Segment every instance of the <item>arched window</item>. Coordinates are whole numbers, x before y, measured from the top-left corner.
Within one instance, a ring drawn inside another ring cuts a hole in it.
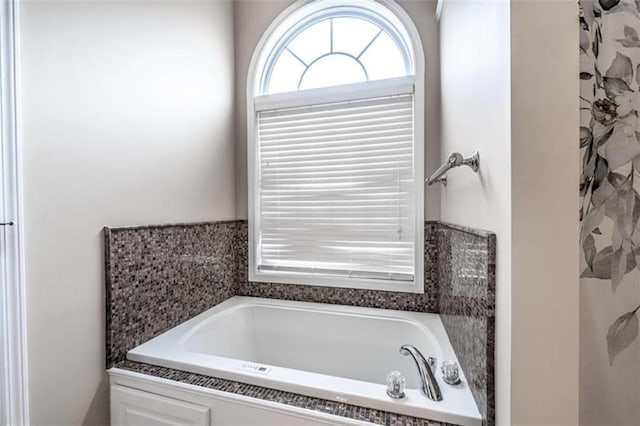
[[[285,11],[269,28],[256,49],[248,77],[249,269],[250,280],[260,281],[421,292],[423,288],[423,241],[424,63],[421,44],[413,23],[403,10],[391,0],[318,0],[314,2],[300,1]]]
[[[383,79],[403,76],[412,74],[412,56],[401,35],[395,29],[379,16],[367,10],[343,6],[324,10],[291,29],[289,34],[282,38],[273,53],[263,72],[262,94],[269,94]]]

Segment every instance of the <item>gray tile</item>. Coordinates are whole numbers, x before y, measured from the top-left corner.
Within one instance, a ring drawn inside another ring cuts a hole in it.
[[[125,357],[128,350],[150,339],[225,300],[232,296],[236,275],[236,262],[235,241],[237,222],[227,222],[120,228],[105,228],[106,317],[106,362],[108,368]]]
[[[409,417],[296,395],[153,366],[123,361],[128,350],[158,335],[236,294],[259,297],[439,313],[470,384],[471,390],[486,424],[493,424],[495,408],[494,387],[494,351],[496,238],[492,233],[435,221],[425,222],[425,293],[421,294],[284,284],[248,282],[247,221],[226,221],[222,222],[117,228],[105,228],[105,262],[107,306],[107,368],[117,363],[133,370],[208,386],[212,383],[225,383],[227,391],[273,400],[381,424],[437,424],[420,418],[425,423],[412,423]]]
[[[134,362],[126,360],[119,363],[115,367],[126,370],[166,379],[236,394],[310,410],[368,422],[374,424],[387,425],[394,424],[408,426],[453,426],[451,424],[358,406],[267,388],[218,378],[191,373],[173,369],[141,363]]]
[[[438,230],[438,246],[437,255],[440,308],[440,315],[450,340],[467,378],[472,392],[485,424],[495,424],[495,412],[494,356],[495,348],[495,285],[496,241],[495,234],[442,223]]]

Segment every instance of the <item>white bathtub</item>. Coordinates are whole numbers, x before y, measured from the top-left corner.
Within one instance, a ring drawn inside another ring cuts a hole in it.
[[[399,353],[400,345],[413,344],[427,357],[432,356],[438,358],[438,368],[442,359],[457,360],[438,315],[431,314],[234,296],[228,300],[128,352],[127,359],[321,398],[463,425],[481,425],[481,418],[462,372],[462,385],[451,386],[442,382],[439,368],[436,375],[443,395],[443,401],[433,402],[420,394],[417,368],[412,359]],[[391,370],[400,370],[407,379],[406,397],[400,401],[387,397],[385,379]]]

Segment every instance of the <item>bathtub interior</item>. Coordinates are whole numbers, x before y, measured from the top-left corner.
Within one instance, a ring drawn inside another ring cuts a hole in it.
[[[384,384],[388,373],[393,370],[398,370],[405,376],[408,388],[417,389],[419,385],[416,367],[412,359],[398,353],[402,344],[414,344],[426,357],[433,356],[442,361],[442,350],[435,337],[426,327],[416,322],[404,319],[363,315],[269,306],[258,304],[247,304],[221,312],[192,327],[180,340],[178,344],[184,351],[240,360],[380,384]]]
[[[126,357],[131,360],[304,395],[462,425],[480,425],[481,418],[463,372],[461,386],[450,386],[440,382],[443,400],[435,403],[420,394],[418,372],[412,359],[399,353],[400,345],[413,344],[427,357],[435,356],[441,364],[443,359],[457,360],[439,316],[431,313],[423,313],[235,296],[129,351]],[[401,400],[391,399],[386,393],[386,375],[393,370],[399,370],[407,380],[406,396]]]

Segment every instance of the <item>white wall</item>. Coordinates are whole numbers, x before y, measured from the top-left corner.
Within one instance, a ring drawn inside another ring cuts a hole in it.
[[[247,219],[247,167],[246,90],[247,74],[251,59],[258,42],[273,19],[295,1],[293,0],[243,0],[234,3],[235,20],[236,99],[236,172],[237,214],[240,219]],[[440,96],[439,75],[439,60],[438,27],[435,17],[436,0],[397,0],[413,20],[420,34],[425,56],[425,108],[426,112],[425,133],[425,168],[427,173],[439,167],[440,139],[440,129],[439,100]],[[425,201],[425,220],[439,219],[439,192],[432,188],[427,190]]]
[[[578,222],[579,144],[579,115],[578,4],[573,0],[512,0],[511,17],[512,142],[511,147],[512,195],[512,418],[513,424],[537,424],[578,425],[579,363],[579,226]]]
[[[20,6],[22,123],[21,131],[24,154],[24,204],[25,210],[30,404],[32,425],[108,424],[108,397],[105,374],[104,317],[103,226],[231,219],[235,218],[233,108],[233,11],[229,1],[201,2],[42,2],[24,2]]]
[[[247,114],[246,97],[247,75],[253,53],[258,42],[269,25],[279,14],[296,0],[242,0],[234,3],[235,72],[236,76],[235,85],[235,96],[236,102],[235,106],[236,164],[236,214],[239,219],[248,219],[247,152]]]
[[[477,176],[464,169],[449,173],[449,185],[442,193],[442,220],[488,229],[497,233],[497,257],[497,423],[502,424],[578,424],[578,229],[577,225],[578,145],[578,10],[575,1],[515,0],[449,0],[445,2],[441,23],[442,101],[442,159],[455,149],[467,154],[477,148],[481,154],[481,172]]]
[[[445,160],[450,153],[457,151],[468,157],[476,148],[480,153],[480,169],[477,175],[466,167],[448,172],[448,187],[437,185],[441,191],[441,220],[492,231],[497,234],[497,303],[496,396],[497,420],[499,424],[509,424],[510,415],[511,258],[511,226],[510,107],[510,6],[508,1],[445,0],[440,21],[441,52],[442,130],[441,160]]]

